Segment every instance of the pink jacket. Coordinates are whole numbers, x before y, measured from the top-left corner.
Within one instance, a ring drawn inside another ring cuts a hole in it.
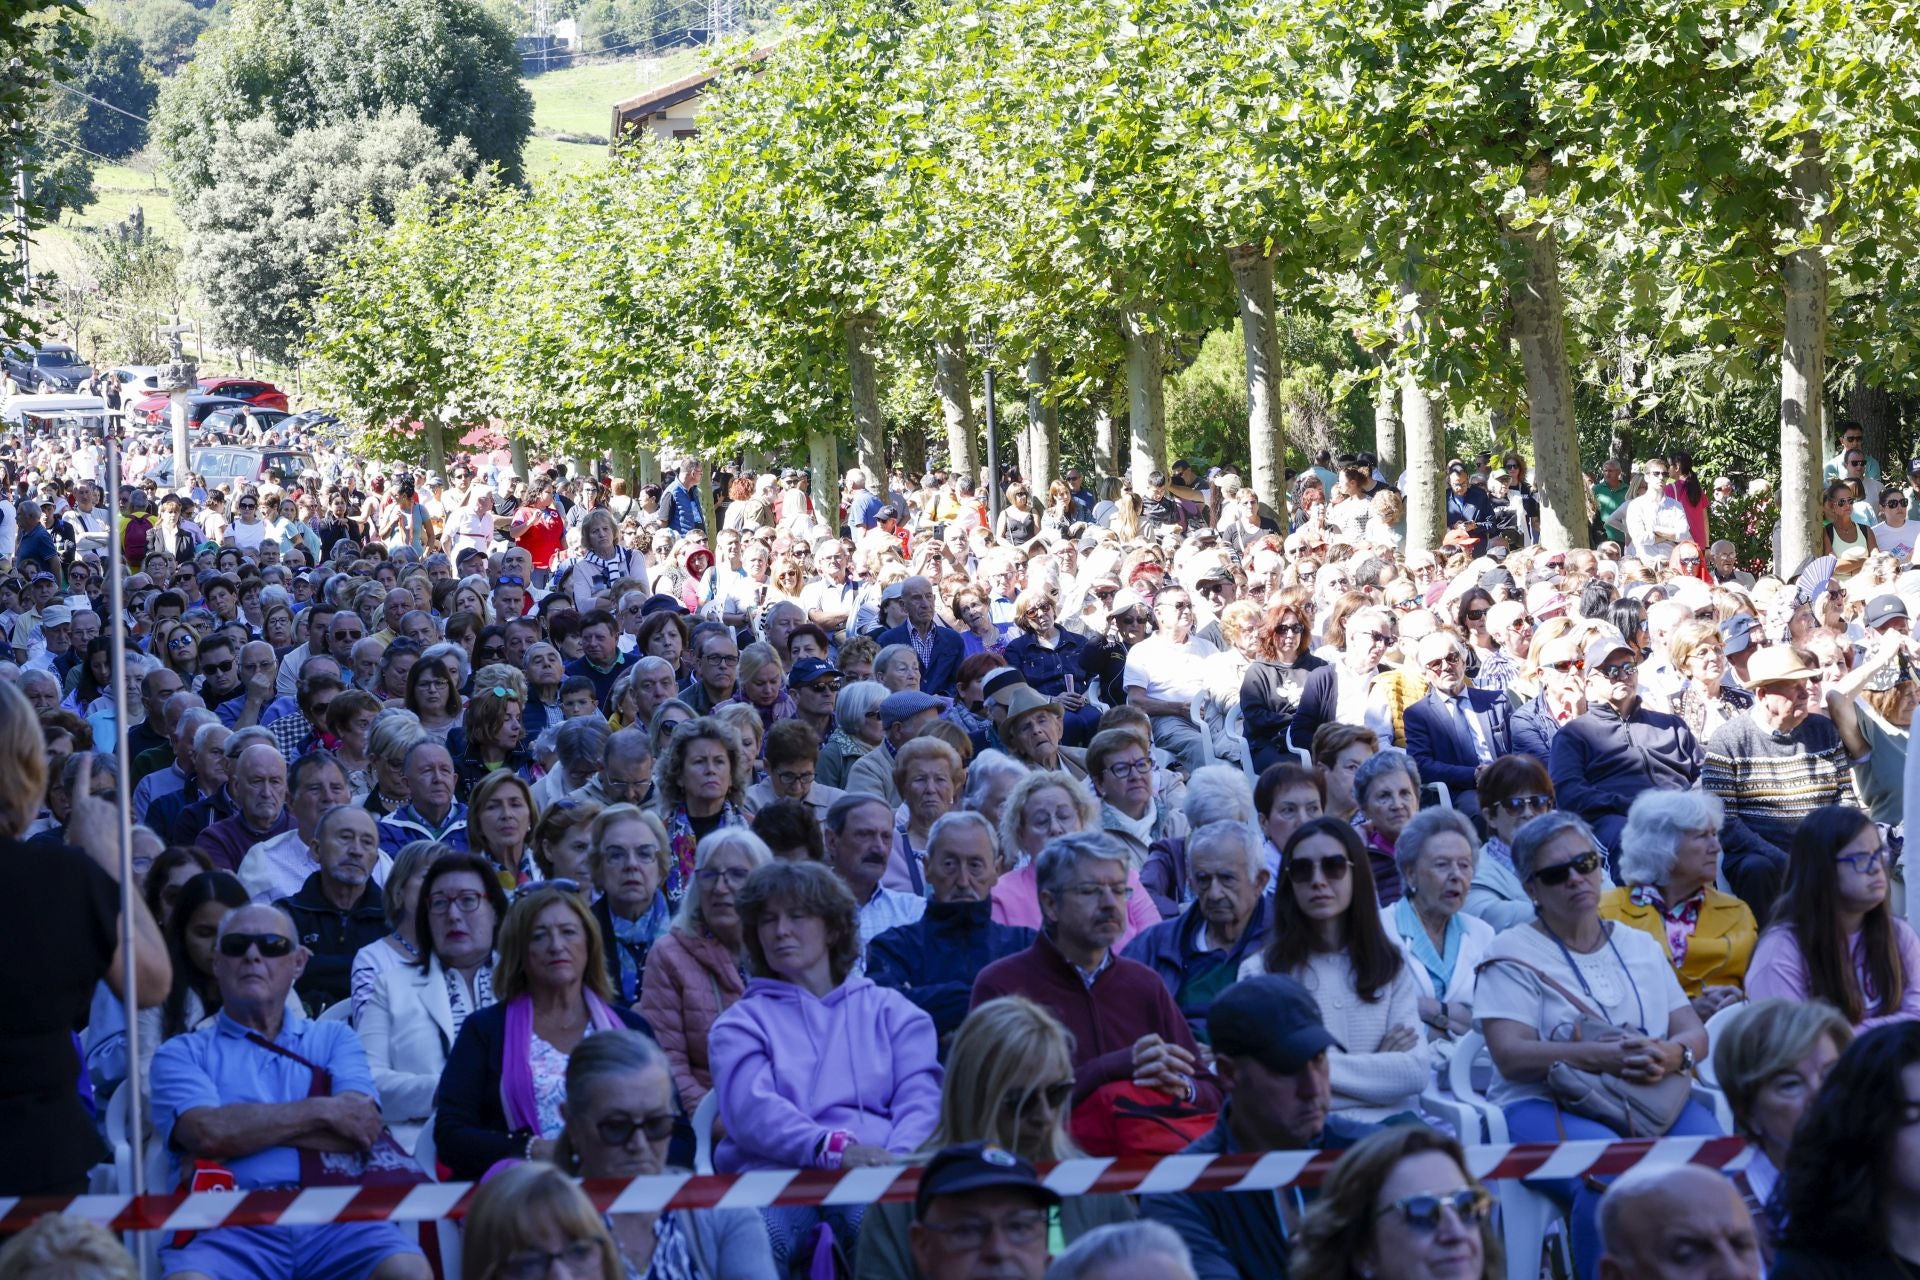
[[[712,936],[693,937],[673,927],[653,944],[643,968],[639,1010],[669,1058],[682,1106],[691,1112],[712,1088],[712,1081],[707,1038],[715,1020],[744,994],[745,983],[733,955]]]
[[[1754,1001],[1778,996],[1803,1003],[1811,998],[1810,983],[1805,959],[1792,928],[1776,924],[1763,931],[1748,967],[1745,983],[1748,998]],[[1895,937],[1907,986],[1893,1012],[1867,1017],[1854,1029],[1858,1032],[1891,1022],[1920,1018],[1920,938],[1906,921],[1896,917],[1893,921]],[[1847,943],[1855,964],[1856,983],[1866,991],[1865,953],[1861,935],[1855,932]],[[1871,1008],[1879,1006],[1879,994],[1868,991],[1865,1003]]]
[[[1026,866],[1001,876],[991,892],[991,918],[996,923],[1041,930],[1045,922],[1039,902],[1036,878],[1037,863],[1029,862]],[[1113,949],[1117,954],[1139,933],[1161,922],[1161,917],[1151,898],[1141,883],[1137,871],[1130,870],[1128,874],[1129,895],[1126,927]]]

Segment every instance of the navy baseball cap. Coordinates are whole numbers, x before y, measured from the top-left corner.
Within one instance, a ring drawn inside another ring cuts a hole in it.
[[[825,677],[838,677],[843,674],[826,661],[811,657],[805,657],[796,662],[789,679],[790,686],[805,686]]]
[[[937,1197],[1003,1188],[1027,1191],[1039,1202],[1051,1207],[1061,1203],[1060,1195],[1042,1182],[1031,1164],[1013,1153],[988,1143],[977,1142],[946,1147],[937,1152],[921,1172],[915,1196],[915,1218],[923,1218],[931,1201]]]
[[[1283,975],[1266,974],[1236,982],[1209,1007],[1207,1023],[1212,1048],[1221,1055],[1254,1059],[1270,1070],[1285,1075],[1295,1074],[1330,1047],[1343,1047],[1326,1028],[1314,996],[1298,982]]]

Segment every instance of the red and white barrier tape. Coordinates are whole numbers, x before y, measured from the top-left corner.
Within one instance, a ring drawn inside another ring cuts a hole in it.
[[[462,1217],[475,1187],[470,1183],[444,1183],[405,1188],[330,1187],[294,1190],[129,1196],[0,1198],[0,1234],[21,1230],[45,1213],[64,1213],[96,1221],[115,1230],[205,1230],[221,1226],[316,1225],[347,1221],[432,1221]],[[866,1204],[913,1199],[919,1179],[918,1165],[836,1171],[763,1171],[732,1175],[670,1175],[583,1184],[602,1211],[627,1212],[715,1208],[738,1209],[786,1205]],[[1045,1183],[1064,1196],[1193,1192],[1253,1192],[1320,1184],[1339,1156],[1337,1152],[1277,1152],[1264,1154],[1198,1155],[1071,1160],[1040,1166]],[[1585,1175],[1613,1176],[1639,1165],[1694,1164],[1731,1171],[1744,1166],[1750,1155],[1745,1139],[1676,1137],[1656,1140],[1578,1141],[1556,1144],[1497,1144],[1466,1147],[1470,1170],[1484,1181],[1565,1179]]]

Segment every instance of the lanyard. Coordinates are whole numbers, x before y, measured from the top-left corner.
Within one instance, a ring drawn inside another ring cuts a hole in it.
[[[1568,948],[1544,919],[1538,919],[1538,925],[1555,942],[1584,992],[1599,1010],[1605,1012],[1603,1003],[1598,1000]],[[1647,1020],[1644,1007],[1644,1003],[1632,976],[1618,950],[1614,940],[1612,926],[1604,926],[1607,945],[1620,967],[1630,989],[1634,993],[1639,1013],[1638,1025],[1642,1033],[1648,1035],[1654,1034],[1646,1027]]]

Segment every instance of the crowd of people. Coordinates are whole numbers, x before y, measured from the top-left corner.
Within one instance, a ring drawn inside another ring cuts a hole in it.
[[[116,1090],[138,1091],[171,1186],[208,1190],[481,1181],[458,1243],[464,1277],[730,1277],[1533,1277],[1539,1258],[1503,1258],[1495,1205],[1461,1153],[1497,1127],[1516,1141],[1741,1133],[1753,1152],[1735,1177],[1691,1168],[1530,1183],[1558,1206],[1573,1276],[1898,1276],[1920,1265],[1920,1163],[1905,1164],[1920,1097],[1920,940],[1906,921],[1901,846],[1920,645],[1905,496],[1842,424],[1825,554],[1785,575],[1756,572],[1710,534],[1731,482],[1703,485],[1686,453],[1609,462],[1589,479],[1596,549],[1549,552],[1520,456],[1451,462],[1443,544],[1407,545],[1404,495],[1368,455],[1321,456],[1278,496],[1185,460],[1139,485],[1079,472],[1008,485],[997,517],[980,476],[845,473],[842,493],[817,496],[802,472],[717,475],[689,459],[662,485],[462,458],[444,475],[376,468],[315,440],[316,471],[244,482],[160,484],[160,441],[131,441],[118,511],[70,438],[34,439],[10,464],[0,544],[0,839],[34,867],[1,905],[0,952],[17,978],[0,997],[0,1195],[77,1194],[100,1184]],[[418,1280],[449,1268],[432,1234],[363,1224],[213,1228],[163,1242],[165,1276]],[[913,1203],[602,1213],[573,1182],[662,1172],[851,1169],[918,1164]],[[1344,1151],[1324,1187],[1061,1197],[1035,1169],[1068,1156]],[[60,1250],[111,1268],[112,1247],[74,1223],[48,1219],[0,1252],[0,1280]],[[114,809],[124,793],[136,824],[127,884]],[[108,603],[117,543],[124,616]]]

